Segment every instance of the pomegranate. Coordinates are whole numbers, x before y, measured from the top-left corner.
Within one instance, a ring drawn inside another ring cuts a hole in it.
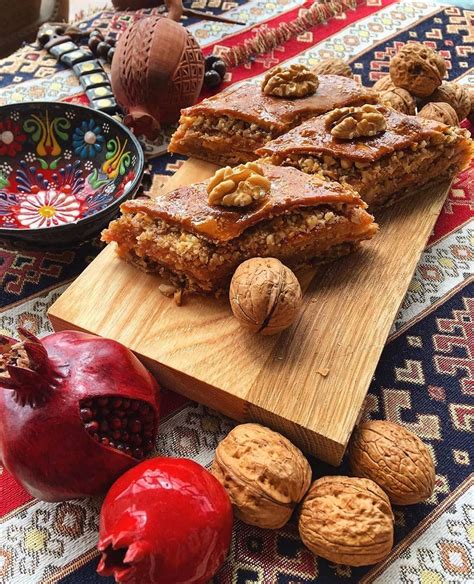
[[[92,335],[73,331],[52,334],[40,340],[23,328],[19,330],[24,342],[14,344],[7,338],[0,340],[0,396],[0,459],[6,468],[31,495],[44,501],[59,501],[105,493],[114,480],[153,450],[159,411],[159,386],[149,372],[127,348],[117,342]]]
[[[115,576],[116,582],[132,584],[205,584],[213,577],[225,559],[231,542],[232,526],[232,510],[229,498],[224,488],[208,471],[192,460],[171,458],[154,458],[141,463],[120,477],[111,488],[104,501],[100,518],[99,550],[102,554],[97,571],[101,576]]]

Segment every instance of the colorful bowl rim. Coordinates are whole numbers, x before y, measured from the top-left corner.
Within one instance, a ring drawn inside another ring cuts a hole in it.
[[[142,180],[145,164],[145,157],[143,149],[138,139],[126,125],[121,123],[108,114],[83,105],[72,103],[41,100],[0,105],[0,114],[6,110],[18,109],[19,110],[42,106],[47,107],[52,105],[61,108],[71,108],[90,112],[91,116],[98,116],[112,125],[119,126],[127,135],[136,148],[137,152],[137,170],[136,175],[129,189],[103,209],[92,215],[78,220],[78,221],[62,225],[21,230],[9,227],[0,227],[0,235],[12,234],[16,234],[19,239],[23,237],[27,234],[56,231],[65,231],[70,230],[80,225],[89,224],[110,212],[111,208],[122,203],[130,194],[137,190]]]

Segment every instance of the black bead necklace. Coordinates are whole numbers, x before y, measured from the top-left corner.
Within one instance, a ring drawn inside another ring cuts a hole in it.
[[[44,48],[60,62],[74,70],[90,101],[93,108],[107,113],[114,114],[118,113],[120,109],[114,97],[109,78],[102,66],[101,60],[111,64],[115,54],[116,39],[110,35],[106,36],[99,30],[85,31],[72,26],[57,24],[46,24],[40,29],[37,39],[40,45]],[[204,86],[210,89],[215,89],[221,85],[224,79],[227,68],[225,62],[216,55],[208,55],[205,60]],[[89,48],[82,48],[73,39],[81,40]]]
[[[114,56],[115,52],[116,39],[110,36],[104,37],[101,31],[96,29],[89,33],[88,47],[95,55],[111,64]]]
[[[100,30],[86,31],[66,25],[56,25],[46,24],[40,29],[37,39],[40,45],[52,55],[61,63],[72,68],[78,78],[88,97],[93,108],[113,115],[119,113],[120,109],[114,97],[110,81],[99,59],[111,63],[115,52],[115,40],[111,37],[104,38]],[[88,48],[82,48],[73,39],[87,40]]]
[[[212,89],[216,88],[223,82],[226,72],[227,68],[225,62],[217,56],[213,55],[209,55],[205,57],[205,67],[204,84],[207,88]]]

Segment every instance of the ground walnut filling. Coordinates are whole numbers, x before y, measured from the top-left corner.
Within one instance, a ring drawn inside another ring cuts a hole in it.
[[[375,162],[364,162],[354,161],[347,158],[337,158],[326,153],[294,154],[287,157],[280,163],[285,166],[293,166],[309,174],[321,173],[328,179],[346,182],[359,192],[362,198],[369,204],[376,204],[386,203],[394,193],[399,192],[413,184],[421,185],[449,170],[455,172],[465,161],[468,154],[467,150],[454,148],[455,143],[463,139],[459,129],[449,128],[443,135],[434,135],[431,140],[423,140],[414,144],[408,149],[398,151],[382,158]]]
[[[105,241],[117,241],[119,245],[119,254],[142,269],[158,272],[165,268],[179,278],[180,284],[191,289],[203,291],[213,290],[218,280],[223,285],[238,264],[251,257],[299,258],[302,263],[316,256],[336,257],[351,250],[345,242],[355,242],[372,236],[376,229],[367,226],[367,216],[361,208],[352,208],[345,204],[325,206],[299,210],[273,218],[245,231],[241,236],[228,242],[216,244],[199,235],[185,231],[142,213],[124,215],[112,224],[104,235]]]
[[[175,151],[207,159],[215,163],[232,166],[258,158],[254,152],[279,134],[263,128],[257,124],[226,116],[181,116],[180,125],[173,138],[170,147],[176,142],[179,148]]]
[[[271,131],[263,128],[256,124],[224,115],[219,117],[213,116],[206,117],[202,116],[192,116],[182,117],[180,121],[187,129],[199,130],[200,133],[211,134],[227,134],[233,136],[240,136],[253,139],[260,142],[264,139],[265,141],[269,140],[273,137]]]

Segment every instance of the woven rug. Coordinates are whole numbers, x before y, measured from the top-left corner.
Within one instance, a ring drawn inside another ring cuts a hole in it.
[[[471,169],[458,176],[420,261],[376,371],[365,406],[364,417],[400,422],[428,443],[437,468],[435,494],[423,504],[395,508],[395,547],[385,562],[371,569],[336,566],[313,556],[299,541],[295,521],[278,531],[259,530],[236,521],[230,556],[214,580],[219,584],[277,583],[282,584],[353,583],[357,582],[442,584],[474,581],[473,533],[474,527],[473,431],[474,427],[473,294],[474,232],[473,209],[474,173]],[[357,78],[368,87],[388,71],[389,59],[401,44],[411,40],[423,41],[440,52],[448,63],[449,79],[473,85],[474,11],[450,5],[443,6],[427,0],[368,0],[358,3],[357,8],[312,28],[229,72],[226,84],[260,76],[276,63],[311,63],[333,55],[350,61]],[[50,504],[34,501],[0,466],[0,583],[40,583],[89,584],[108,581],[95,574],[99,499]],[[71,249],[44,251],[23,251],[0,244],[0,332],[13,336],[21,324],[40,336],[51,331],[45,310],[98,253],[102,246],[96,239]],[[219,14],[224,11],[249,25],[244,27],[194,20],[185,21],[206,52],[222,53],[251,39],[259,32],[292,21],[313,3],[300,0],[196,0],[186,6]],[[27,46],[0,63],[0,105],[18,101],[51,99],[87,103],[75,76],[35,46]],[[164,395],[164,414],[156,447],[160,454],[189,457],[208,467],[217,443],[232,426],[231,420],[169,392]],[[84,27],[93,26],[119,34],[137,15],[102,12],[83,22]],[[179,167],[184,157],[164,155],[152,159],[153,173],[170,176]],[[338,470],[313,460],[314,476],[349,472],[345,464]],[[147,149],[151,155],[165,151],[168,131]]]

